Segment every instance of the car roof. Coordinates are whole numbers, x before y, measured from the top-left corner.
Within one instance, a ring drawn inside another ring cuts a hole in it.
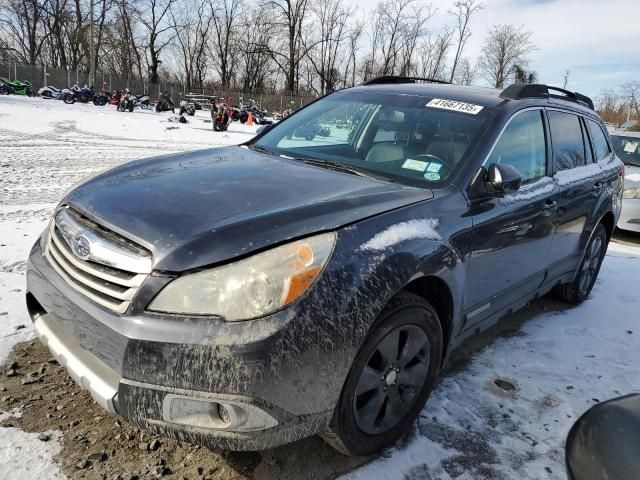
[[[349,91],[356,92],[374,92],[394,94],[412,95],[436,98],[453,99],[464,102],[489,107],[494,107],[508,101],[500,97],[501,90],[483,87],[428,83],[402,83],[400,84],[381,84],[357,86],[349,89]]]
[[[521,84],[513,85],[504,90],[486,87],[455,85],[446,83],[416,82],[384,82],[377,83],[375,79],[370,83],[346,89],[351,92],[383,93],[405,95],[412,95],[458,101],[486,107],[496,107],[502,109],[514,111],[521,108],[538,106],[543,107],[551,107],[572,110],[576,113],[598,118],[597,113],[580,102],[554,93],[559,91],[575,97],[576,95],[591,102],[588,98],[576,93],[557,88],[544,85],[527,85]],[[553,93],[546,96],[529,96],[525,94],[519,97],[519,89],[525,90],[530,87],[542,89],[546,92]],[[380,77],[384,79],[394,77]]]

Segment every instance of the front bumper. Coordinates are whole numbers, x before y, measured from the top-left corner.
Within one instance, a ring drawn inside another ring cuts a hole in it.
[[[617,228],[628,231],[640,232],[640,199],[627,198],[622,200],[622,209],[620,217],[617,224]]]
[[[89,391],[94,400],[103,408],[112,414],[117,414],[115,405],[120,377],[117,373],[82,347],[78,341],[66,334],[52,315],[48,314],[34,315],[34,329],[39,339],[50,351],[59,364],[66,368],[70,376],[83,388]]]
[[[155,315],[136,308],[135,301],[128,315],[119,315],[94,303],[72,288],[53,270],[37,242],[30,255],[27,273],[27,302],[38,335],[68,372],[104,408],[123,417],[140,428],[209,447],[233,450],[259,450],[294,441],[326,430],[353,358],[375,315],[373,311],[358,311],[349,315],[327,317],[322,308],[310,309],[302,303],[260,320],[230,323],[212,319]],[[167,421],[167,398],[183,397],[233,406],[239,404],[244,412],[261,412],[273,420],[266,428],[249,431],[204,428]],[[148,283],[157,289],[162,280],[150,277]],[[143,285],[139,295],[146,296],[145,290],[152,287]],[[308,300],[323,305],[319,298]]]

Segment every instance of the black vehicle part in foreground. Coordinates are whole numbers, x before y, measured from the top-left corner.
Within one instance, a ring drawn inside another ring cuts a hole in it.
[[[567,474],[570,480],[618,480],[640,478],[640,394],[632,394],[607,401],[594,406],[590,409],[574,424],[567,437],[566,452]]]
[[[103,407],[144,429],[212,447],[245,450],[269,448],[318,433],[342,452],[360,456],[392,444],[411,426],[429,396],[443,362],[463,340],[493,325],[497,320],[549,291],[569,303],[581,303],[591,293],[621,208],[622,164],[613,151],[602,120],[577,97],[548,95],[549,87],[519,87],[506,92],[415,81],[380,79],[367,85],[330,94],[261,132],[247,144],[129,162],[84,182],[64,196],[48,229],[31,251],[27,274],[27,303],[39,337]],[[219,105],[223,127],[233,114],[229,105]]]

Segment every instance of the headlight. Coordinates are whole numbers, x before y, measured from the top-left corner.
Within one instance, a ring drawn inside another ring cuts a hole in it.
[[[640,187],[636,188],[632,188],[626,189],[623,192],[623,199],[640,199]]]
[[[220,316],[229,321],[247,320],[272,313],[293,302],[305,293],[318,277],[326,264],[332,252],[336,237],[335,233],[326,233],[290,243],[230,264],[209,270],[180,277],[168,284],[149,305],[151,311],[181,314],[212,315]]]

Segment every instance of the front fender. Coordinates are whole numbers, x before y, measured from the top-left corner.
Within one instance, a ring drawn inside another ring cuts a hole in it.
[[[463,254],[449,241],[447,232],[448,226],[437,218],[416,216],[415,208],[408,208],[367,219],[340,230],[334,254],[320,283],[312,289],[315,293],[312,304],[336,315],[342,315],[366,311],[366,325],[361,325],[358,330],[366,335],[381,311],[391,298],[413,281],[425,277],[436,277],[446,285],[451,295],[454,311],[450,312],[455,326],[466,274],[466,265]],[[359,348],[364,336],[354,343]],[[434,292],[424,292],[426,299]]]

